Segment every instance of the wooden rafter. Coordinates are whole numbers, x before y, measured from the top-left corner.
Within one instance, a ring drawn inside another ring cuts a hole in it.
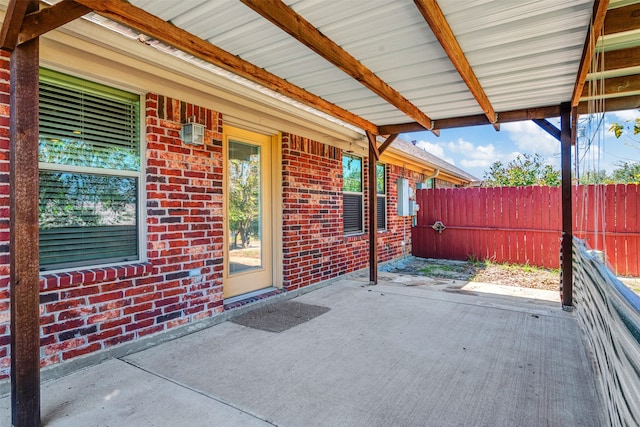
[[[605,18],[607,11],[609,0],[596,0],[593,8],[592,21],[589,27],[583,49],[579,68],[570,105],[574,107],[578,106],[580,99],[592,61],[597,40],[604,24]]]
[[[65,0],[52,6],[41,9],[39,11],[26,15],[18,38],[18,44],[23,43],[57,28],[90,12],[90,9],[71,0]]]
[[[608,95],[615,95],[624,96],[627,94],[632,93],[637,94],[640,90],[640,75],[636,74],[632,75],[610,78],[604,80],[604,89],[602,92],[600,89],[599,81],[594,81],[595,85],[597,86],[595,91],[591,91],[589,85],[585,85],[580,98],[585,98],[593,95],[597,96]]]
[[[626,96],[609,98],[605,99],[606,111],[610,112],[613,111],[618,111],[634,109],[640,109],[640,95],[632,95]],[[587,114],[591,112],[589,102],[583,100],[578,107],[578,114]]]
[[[123,24],[144,34],[240,76],[248,79],[292,99],[303,103],[364,130],[377,133],[377,127],[371,122],[290,83],[285,80],[230,53],[141,9],[134,6],[123,0],[77,0],[75,1],[112,20]]]
[[[622,70],[627,68],[640,67],[640,47],[632,47],[630,48],[622,49],[611,51],[604,52],[604,71]]]
[[[604,21],[604,35],[608,35],[618,33],[640,29],[640,4],[636,3],[628,6],[612,9],[607,11],[605,20]]]
[[[498,130],[496,113],[480,83],[477,78],[450,26],[436,0],[414,0],[414,2],[460,75],[466,84],[485,114],[490,123],[495,124],[496,131]]]
[[[10,0],[0,32],[0,49],[11,51],[16,47],[20,31],[29,3],[28,1],[20,0]]]
[[[305,45],[355,79],[369,89],[427,129],[432,129],[432,120],[422,111],[342,48],[323,34],[301,16],[279,0],[240,0],[246,5]]]

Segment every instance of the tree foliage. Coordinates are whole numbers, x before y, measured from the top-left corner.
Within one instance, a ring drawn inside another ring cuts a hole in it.
[[[593,184],[624,184],[631,183],[640,184],[640,162],[625,161],[615,163],[616,167],[609,175],[605,170],[597,171],[588,171],[582,174],[579,179],[579,183],[584,185]]]
[[[343,155],[343,190],[351,192],[362,192],[362,159],[358,157],[347,155]]]
[[[43,170],[40,174],[39,205],[39,220],[41,229],[64,227],[90,227],[95,226],[135,224],[137,189],[137,182],[136,178],[95,173],[58,170]],[[99,169],[104,168],[124,170],[139,170],[139,157],[135,150],[114,146],[97,149],[92,145],[80,140],[63,139],[57,140],[41,138],[39,142],[39,160],[44,163],[59,164]]]
[[[485,185],[490,187],[507,186],[524,186],[539,185],[556,186],[560,185],[561,179],[561,172],[550,165],[544,164],[543,160],[539,154],[520,154],[506,165],[499,161],[494,162],[489,170],[484,173]]]
[[[584,178],[580,176],[580,183],[589,184],[593,183],[597,184],[622,183],[640,183],[640,162],[636,162],[628,160],[615,163],[616,167],[610,175],[600,176],[596,182],[590,182],[590,175]],[[638,149],[638,140],[632,138],[631,133],[635,136],[640,134],[640,117],[637,117],[633,120],[626,120],[622,122],[613,122],[608,130],[613,133],[616,138],[626,137],[632,142],[631,146]]]
[[[615,165],[619,166],[612,172],[611,178],[614,183],[640,183],[640,162],[619,162]]]
[[[250,243],[250,239],[252,232],[258,228],[258,222],[260,210],[260,165],[259,156],[253,154],[249,160],[233,159],[229,159],[229,223],[230,233],[233,237],[232,248],[238,248],[237,238],[240,237],[242,248],[247,248]]]
[[[599,171],[587,171],[583,173],[579,176],[579,184],[585,185],[594,184],[608,184],[612,182],[611,179],[605,170],[601,170]]]
[[[615,122],[610,125],[609,131],[613,132],[617,139],[619,138],[629,131],[632,131],[634,136],[640,133],[640,116],[633,121],[629,120],[622,122]]]

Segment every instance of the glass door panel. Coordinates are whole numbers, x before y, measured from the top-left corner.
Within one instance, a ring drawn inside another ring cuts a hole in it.
[[[228,223],[227,237],[229,260],[229,271],[230,275],[263,267],[262,226],[263,221],[262,214],[261,152],[261,147],[247,143],[229,140],[228,153]]]

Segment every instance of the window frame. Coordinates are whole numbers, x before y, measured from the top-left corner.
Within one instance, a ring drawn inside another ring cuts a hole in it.
[[[365,231],[364,222],[364,181],[363,177],[364,173],[364,158],[360,156],[350,153],[342,153],[342,169],[343,181],[342,185],[343,201],[343,213],[342,217],[343,221],[343,234],[346,236],[362,235]],[[347,195],[359,196],[360,200],[360,226],[359,230],[347,231],[345,229],[344,214],[345,210],[344,197],[345,193]],[[345,156],[360,162],[360,192],[346,191],[344,188],[344,160]]]
[[[137,97],[138,107],[138,138],[139,170],[137,171],[84,166],[68,165],[58,163],[38,162],[39,171],[62,172],[73,174],[83,174],[117,176],[137,179],[136,209],[137,219],[136,227],[138,254],[137,259],[111,262],[89,261],[85,263],[73,263],[53,268],[44,268],[40,265],[40,274],[53,274],[63,272],[83,270],[146,262],[148,258],[147,254],[146,187],[146,147],[144,95],[138,92],[133,92],[129,89],[117,87],[111,84],[87,79],[83,77],[44,68],[40,68],[40,79],[44,78],[57,85],[78,88],[80,82],[87,83],[86,91],[97,92],[102,95],[107,94],[110,90],[114,92],[125,92]]]
[[[376,165],[376,209],[379,209],[377,204],[379,199],[384,199],[384,207],[383,211],[384,219],[384,223],[381,229],[377,223],[376,228],[378,232],[380,232],[388,230],[388,215],[387,208],[388,210],[387,198],[388,182],[387,166],[385,163],[377,162]],[[378,192],[377,184],[377,180],[378,166],[382,166],[383,178],[383,193]],[[379,222],[380,216],[380,211],[378,211],[377,218]]]

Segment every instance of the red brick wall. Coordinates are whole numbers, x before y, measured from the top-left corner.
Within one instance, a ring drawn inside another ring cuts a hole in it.
[[[147,263],[46,275],[41,280],[41,365],[46,366],[204,318],[223,311],[222,288],[223,249],[222,158],[222,117],[219,113],[155,94],[148,94],[143,102],[146,113],[146,151]],[[0,94],[0,180],[0,228],[0,253],[2,264],[0,271],[0,378],[8,377],[9,372],[8,249],[4,247],[8,242],[8,179],[8,115],[7,75],[5,63],[0,75],[2,87]],[[206,142],[204,146],[191,146],[183,144],[180,138],[181,123],[194,114],[198,122],[206,125]]]
[[[378,257],[381,262],[397,258],[405,254],[410,256],[411,252],[411,228],[413,219],[410,217],[401,217],[397,216],[397,182],[399,178],[408,178],[410,187],[415,189],[416,182],[419,182],[421,175],[407,170],[402,167],[395,165],[386,165],[387,175],[387,230],[378,234]],[[402,244],[403,240],[405,243],[404,248]]]
[[[342,150],[290,134],[284,134],[282,143],[283,171],[283,284],[288,291],[351,272],[368,266],[368,200],[366,196],[368,189],[367,180],[364,178],[365,207],[364,234],[346,237],[343,232],[342,215]],[[406,243],[406,253],[410,255],[410,235],[411,219],[396,216],[397,196],[397,180],[403,172],[401,167],[387,165],[387,230],[378,232],[379,261],[386,261],[403,255],[402,240]],[[415,186],[415,177],[405,171],[404,176],[410,179],[410,185]],[[366,178],[368,172],[367,161],[363,159],[363,174]]]
[[[211,316],[224,310],[222,293],[223,261],[223,192],[222,117],[219,113],[174,99],[149,93],[144,100],[146,135],[146,247],[148,263],[49,274],[41,278],[41,343],[42,367],[53,364]],[[361,235],[344,237],[342,221],[342,153],[340,149],[285,133],[283,139],[283,281],[285,290],[292,290],[363,268],[368,266],[368,220],[364,218],[365,232]],[[0,55],[0,379],[8,377],[10,364],[8,239],[9,235],[9,68],[7,55]],[[410,219],[396,217],[397,177],[406,176],[414,186],[416,177],[398,166],[388,165],[387,230],[378,233],[379,260],[384,261],[403,255],[402,240],[406,242],[406,254],[410,253]],[[191,115],[196,115],[196,121],[206,125],[206,142],[204,146],[186,146],[180,139],[181,124]],[[367,161],[363,161],[365,177]],[[365,196],[365,213],[368,204]]]
[[[0,378],[8,378],[10,366],[10,335],[9,324],[10,320],[9,279],[9,168],[9,80],[9,53],[0,50]]]

